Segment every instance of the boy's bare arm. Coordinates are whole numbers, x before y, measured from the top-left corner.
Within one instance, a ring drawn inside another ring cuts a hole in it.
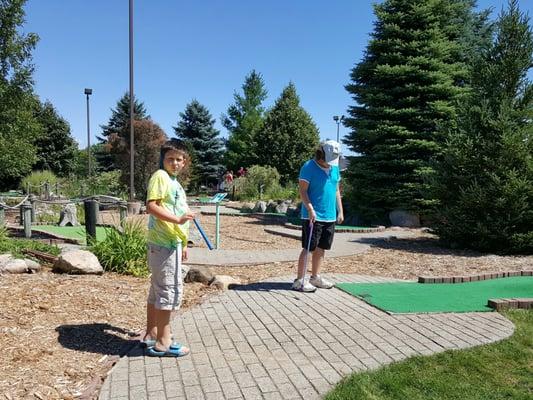
[[[194,213],[189,210],[187,213],[179,217],[167,211],[161,204],[161,200],[149,200],[147,203],[147,212],[157,218],[164,221],[173,223],[178,224],[182,224],[189,220],[193,220],[195,216]]]
[[[310,222],[313,223],[316,221],[316,214],[308,196],[307,189],[308,191],[309,184],[307,181],[299,179],[299,191],[300,197],[305,207],[307,208]]]
[[[342,204],[342,200],[340,190],[338,186],[337,189],[336,195],[337,213],[338,211],[337,218],[337,223],[341,224],[344,220],[343,208]]]

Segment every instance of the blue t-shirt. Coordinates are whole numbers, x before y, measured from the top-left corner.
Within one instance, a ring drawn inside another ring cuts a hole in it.
[[[337,220],[336,198],[336,194],[340,178],[339,166],[330,166],[328,173],[316,163],[313,159],[306,162],[302,167],[300,171],[299,179],[308,182],[309,186],[307,192],[311,203],[316,213],[317,221],[328,222],[333,222]],[[309,218],[307,209],[302,202],[301,219],[307,219]]]

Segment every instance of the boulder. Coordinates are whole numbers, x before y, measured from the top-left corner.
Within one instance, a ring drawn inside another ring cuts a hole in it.
[[[267,203],[264,201],[257,201],[252,211],[255,213],[265,213],[267,209]]]
[[[72,203],[68,203],[63,209],[60,213],[60,217],[59,226],[79,226],[80,224],[77,220],[77,212],[76,205]]]
[[[203,283],[207,285],[213,280],[213,274],[206,267],[200,266],[195,266],[190,268],[184,280],[186,282],[199,282]]]
[[[274,212],[282,214],[286,214],[291,202],[290,200],[286,200],[280,203],[275,206]]]
[[[255,204],[253,203],[246,202],[242,204],[241,208],[241,212],[250,213],[248,212],[253,212],[254,208],[255,208]]]
[[[272,200],[269,200],[268,204],[267,202],[266,211],[264,212],[272,213],[276,212],[276,208],[278,205],[278,203]]]
[[[389,213],[389,218],[393,226],[405,227],[412,228],[416,228],[420,227],[420,219],[419,214],[403,210],[394,210]]]
[[[54,270],[61,272],[72,274],[103,274],[103,269],[95,255],[89,251],[83,250],[73,250],[62,253],[58,259],[54,264]]]
[[[37,272],[41,269],[41,265],[33,260],[27,259],[16,259],[9,254],[0,255],[0,273],[32,273]]]
[[[241,284],[240,280],[237,279],[227,275],[216,275],[210,285],[211,286],[221,290],[225,290],[229,289],[234,285],[239,285]]]

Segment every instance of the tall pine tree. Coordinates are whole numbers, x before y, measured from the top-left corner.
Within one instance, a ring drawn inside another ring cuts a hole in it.
[[[499,17],[494,44],[482,53],[473,70],[472,95],[461,104],[457,127],[449,130],[449,140],[441,162],[437,166],[437,174],[433,183],[439,202],[436,229],[441,238],[449,244],[486,251],[533,253],[533,85],[526,77],[533,64],[533,36],[528,17],[519,11],[517,0],[511,0],[507,10]]]
[[[257,138],[257,154],[260,154],[259,165],[274,166],[280,174],[282,183],[296,181],[301,165],[307,160],[313,156],[319,142],[319,132],[311,117],[300,105],[300,101],[293,83],[290,83],[282,92],[272,108],[268,111],[263,128]]]
[[[110,137],[114,137],[116,135],[129,141],[130,117],[130,96],[128,91],[118,100],[115,108],[111,110],[112,113],[107,125],[101,125],[102,132],[98,139],[104,146],[100,147],[98,152],[95,156],[101,169],[105,171],[118,168],[115,158],[111,153]],[[150,118],[145,107],[144,103],[136,98],[134,98],[134,120],[146,120]]]
[[[262,103],[266,99],[267,93],[262,76],[253,69],[246,77],[242,87],[243,91],[243,95],[235,93],[234,98],[235,103],[228,108],[227,114],[222,116],[222,122],[224,127],[229,131],[229,135],[227,143],[227,151],[225,155],[225,162],[227,167],[236,171],[239,167],[248,167],[258,162],[259,158],[256,149],[256,136],[261,129],[264,122],[264,110]]]
[[[38,41],[38,36],[33,33],[23,34],[21,28],[24,22],[24,8],[25,0],[0,0],[0,189],[6,189],[15,187],[21,178],[30,172],[32,166],[37,159],[37,151],[34,142],[42,129],[35,116],[34,111],[39,104],[33,93],[33,67],[31,54]]]
[[[216,184],[219,176],[223,170],[223,144],[221,138],[219,137],[220,133],[214,126],[215,121],[212,117],[207,108],[196,100],[193,100],[186,106],[185,111],[179,114],[180,119],[174,129],[176,136],[185,142],[192,150],[195,164],[192,167],[195,175],[192,179],[192,183],[209,184]],[[199,182],[194,182],[196,178]]]
[[[350,117],[344,123],[352,130],[344,142],[359,155],[351,160],[348,176],[353,189],[349,197],[353,207],[369,220],[384,222],[389,211],[399,208],[418,212],[423,211],[433,202],[423,194],[428,190],[423,177],[431,171],[430,160],[441,153],[444,140],[439,125],[456,118],[455,101],[466,93],[469,79],[468,59],[472,56],[471,48],[482,41],[482,35],[487,36],[484,21],[486,14],[480,15],[474,14],[472,10],[474,2],[469,0],[387,0],[375,6],[377,20],[363,60],[351,71],[351,83],[345,87],[357,103],[348,109]]]

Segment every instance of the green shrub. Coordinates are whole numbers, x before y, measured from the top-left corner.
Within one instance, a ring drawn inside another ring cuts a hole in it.
[[[90,178],[86,177],[72,177],[62,180],[60,193],[64,196],[71,198],[83,197],[94,194],[107,195],[118,197],[125,199],[127,196],[127,187],[120,183],[121,171],[117,170],[112,170],[112,171],[97,173]]]
[[[24,178],[21,182],[20,187],[24,192],[28,193],[28,185],[29,187],[29,192],[32,194],[39,194],[44,193],[44,184],[47,183],[50,185],[50,190],[55,192],[55,185],[60,181],[53,172],[47,170],[43,171],[34,171],[29,175]]]
[[[22,258],[27,257],[23,252],[23,250],[35,250],[48,253],[56,256],[60,254],[60,249],[56,246],[49,245],[35,240],[11,238],[8,235],[6,227],[0,227],[0,254],[5,253],[11,253],[14,257],[18,258]]]
[[[299,192],[298,185],[295,183],[291,184],[284,186],[282,186],[279,184],[271,186],[264,197],[267,200],[297,200],[299,197]]]
[[[140,222],[135,223],[124,223],[122,231],[112,228],[107,228],[106,237],[103,241],[91,243],[90,247],[91,251],[96,255],[104,269],[103,270],[141,277],[147,276],[149,272],[146,259],[146,253],[147,243],[145,230]]]
[[[237,196],[242,200],[247,200],[260,198],[264,198],[269,191],[276,187],[280,187],[279,181],[280,179],[280,175],[275,167],[254,165],[248,169],[246,176],[238,178],[234,181]]]

